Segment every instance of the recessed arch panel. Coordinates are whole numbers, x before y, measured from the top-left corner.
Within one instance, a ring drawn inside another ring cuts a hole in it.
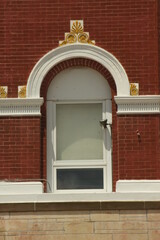
[[[59,101],[60,100],[82,100],[94,100],[92,99],[102,100],[106,99],[111,100],[112,97],[110,87],[108,83],[104,77],[97,71],[91,68],[85,67],[70,67],[62,71],[54,77],[49,86],[47,96],[47,100]]]

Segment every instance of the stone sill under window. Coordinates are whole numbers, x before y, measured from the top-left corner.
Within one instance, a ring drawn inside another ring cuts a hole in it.
[[[11,195],[0,195],[0,212],[13,211],[18,211],[22,212],[29,211],[65,211],[98,210],[123,210],[121,209],[127,210],[160,209],[160,193],[154,192],[150,193],[102,193],[98,194],[94,193],[90,194],[54,194],[50,193],[34,194],[27,194],[19,195],[21,194]]]

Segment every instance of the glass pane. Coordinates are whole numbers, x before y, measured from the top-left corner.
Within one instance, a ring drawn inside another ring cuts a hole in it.
[[[97,103],[93,104],[56,104],[56,126],[57,148],[57,160],[76,160],[103,159],[103,148],[102,133],[102,129],[98,121],[102,119],[102,103]]]
[[[70,189],[103,189],[103,169],[97,168],[98,169],[93,169],[93,168],[91,169],[57,169],[57,189],[61,189],[65,190]]]

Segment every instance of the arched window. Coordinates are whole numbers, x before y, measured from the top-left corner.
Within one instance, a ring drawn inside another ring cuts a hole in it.
[[[57,128],[57,123],[60,117],[58,116],[63,116],[64,119],[67,119],[66,112],[68,112],[66,105],[68,102],[68,107],[73,109],[81,104],[82,112],[85,112],[83,107],[88,105],[88,109],[91,109],[90,106],[96,106],[102,109],[101,119],[107,119],[110,124],[112,120],[111,113],[111,95],[109,86],[106,79],[101,76],[101,74],[88,68],[87,78],[85,74],[82,74],[87,68],[76,69],[76,68],[68,69],[68,70],[64,70],[55,77],[49,86],[47,98],[47,178],[51,187],[51,192],[64,191],[82,191],[79,186],[79,189],[74,188],[70,189],[66,186],[67,190],[57,184],[62,174],[63,179],[68,179],[68,174],[71,169],[75,169],[75,174],[80,174],[81,179],[89,176],[85,169],[90,168],[90,177],[92,174],[96,176],[92,169],[96,170],[96,165],[99,169],[99,184],[97,188],[83,186],[83,191],[92,191],[112,192],[112,175],[111,152],[111,128],[109,124],[108,126],[102,130],[102,137],[103,155],[101,159],[57,159],[57,154],[62,155],[60,151],[65,150],[58,144],[57,146],[58,141],[61,142],[61,134],[60,129],[62,129],[61,125]],[[116,94],[114,97],[118,104],[118,112],[128,112],[128,109],[135,112],[134,104],[128,106],[128,98],[130,101],[130,94],[129,81],[126,73],[120,62],[109,52],[101,48],[91,44],[86,44],[76,43],[56,48],[49,52],[40,59],[34,67],[28,79],[26,92],[27,100],[36,105],[31,111],[36,111],[36,114],[40,114],[40,109],[43,99],[40,95],[41,87],[45,83],[45,79],[47,75],[53,68],[58,66],[58,64],[62,64],[66,61],[74,59],[86,59],[95,61],[107,70],[112,77],[116,87]],[[84,170],[82,175],[77,169]],[[72,127],[69,136],[74,130]],[[72,75],[67,74],[67,71]],[[134,101],[132,97],[131,102]],[[63,67],[57,70],[63,69]],[[88,77],[94,75],[94,77]],[[64,131],[62,131],[64,137]],[[76,113],[71,115],[76,115]]]
[[[112,178],[111,155],[111,128],[109,124],[102,128],[99,121],[107,119],[108,123],[112,124],[111,103],[111,92],[107,80],[99,73],[97,71],[87,67],[73,67],[62,71],[53,79],[48,89],[47,98],[47,177],[51,187],[51,192],[96,192],[112,192]]]

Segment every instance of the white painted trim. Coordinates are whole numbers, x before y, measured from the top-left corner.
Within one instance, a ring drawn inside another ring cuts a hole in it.
[[[23,98],[25,99],[19,98],[8,98],[4,99],[0,99],[0,117],[5,116],[10,116],[14,117],[19,116],[39,116],[41,115],[40,110],[40,108],[43,103],[43,98]]]
[[[117,91],[117,95],[120,96],[129,96],[129,81],[126,73],[124,69],[120,63],[112,54],[101,48],[93,45],[85,44],[70,44],[72,45],[68,45],[54,49],[42,57],[37,63],[30,74],[30,75],[27,82],[27,97],[32,98],[39,98],[40,96],[40,88],[44,78],[51,68],[58,64],[59,63],[69,59],[76,58],[85,58],[90,59],[96,61],[104,66],[112,75],[116,85]]]
[[[54,129],[56,128],[56,115],[54,114],[55,110],[55,103],[54,105],[52,101],[47,101],[47,181],[49,182],[49,186],[47,183],[47,192],[52,192],[54,188],[54,175],[53,166],[55,159],[56,146],[56,137]]]
[[[40,203],[57,203],[64,202],[62,203],[71,202],[85,202],[83,201],[92,202],[98,201],[101,202],[130,202],[139,201],[137,202],[144,201],[159,202],[160,200],[160,192],[155,192],[147,193],[149,192],[139,193],[141,192],[135,193],[118,193],[112,192],[114,193],[81,193],[69,194],[71,193],[59,194],[51,193],[45,194],[47,193],[39,194],[1,194],[0,199],[0,204],[13,203],[35,203],[33,204]]]
[[[0,181],[0,194],[18,194],[42,194],[43,192],[43,184],[40,182],[6,182],[2,181],[1,183]]]
[[[141,95],[137,96],[115,96],[114,98],[116,103],[118,107],[117,110],[117,114],[159,114],[160,112],[160,95]]]
[[[66,161],[56,161],[56,104],[59,104],[59,102],[51,101],[47,101],[47,180],[50,184],[50,188],[48,187],[47,191],[50,192],[50,190],[55,193],[61,191],[56,189],[55,185],[56,181],[56,176],[55,169],[60,168],[58,167],[68,168],[66,167],[73,168],[71,167],[76,168],[82,167],[89,168],[93,167],[93,168],[98,166],[104,169],[105,173],[104,176],[105,180],[104,189],[100,190],[99,189],[93,190],[84,190],[81,192],[101,192],[105,190],[108,192],[112,192],[112,166],[111,145],[111,131],[110,127],[104,129],[105,133],[104,134],[104,139],[106,151],[105,153],[104,160],[90,160],[83,162],[82,160],[78,161],[75,162],[74,160]],[[103,117],[108,119],[110,123],[112,123],[111,104],[111,100],[106,100],[107,106],[101,99],[101,101],[97,101],[102,103],[103,103]],[[73,190],[69,192],[71,193],[75,193],[79,191],[78,190]],[[81,101],[77,101],[75,100],[74,104],[79,103],[81,103]],[[60,192],[68,192],[70,191],[65,191],[64,190]],[[97,102],[96,100],[94,103]],[[67,103],[69,103],[68,100]],[[91,101],[88,102],[91,103]],[[63,104],[65,103],[64,101]]]
[[[47,180],[50,184],[52,192],[60,192],[60,190],[56,190],[56,173],[55,169],[60,167],[67,168],[67,167],[72,168],[72,167],[77,168],[81,167],[88,168],[100,166],[104,169],[104,180],[105,182],[103,190],[95,189],[97,190],[83,190],[83,192],[99,192],[101,191],[112,192],[112,167],[111,144],[111,131],[110,126],[103,130],[103,138],[104,142],[103,147],[103,159],[91,160],[79,160],[73,161],[75,160],[56,161],[56,104],[75,104],[102,103],[102,114],[101,119],[108,119],[109,123],[112,123],[112,113],[111,92],[110,88],[105,78],[93,69],[81,67],[82,68],[78,68],[68,69],[63,71],[57,75],[51,83],[48,89],[47,98]],[[81,192],[78,190],[72,190],[71,192]],[[61,192],[69,192],[64,190]],[[50,190],[48,187],[48,193]]]
[[[155,192],[159,192],[160,194],[160,180],[120,180],[116,182],[116,192],[126,193],[137,192],[142,192],[140,193],[146,192],[150,192],[148,193]]]

